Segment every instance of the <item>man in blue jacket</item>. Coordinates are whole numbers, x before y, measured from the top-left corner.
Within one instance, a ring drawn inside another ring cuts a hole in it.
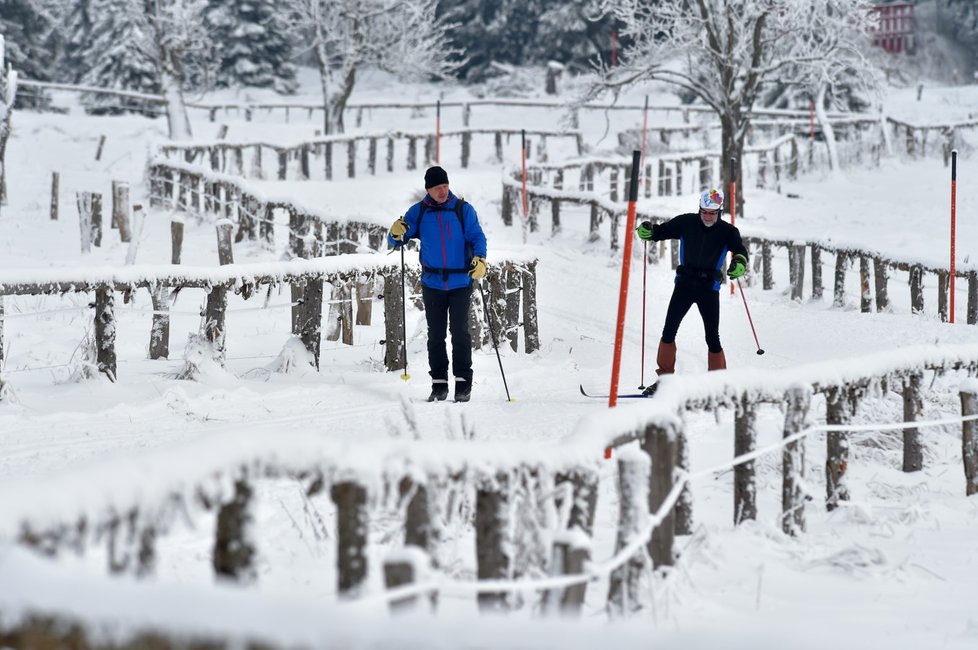
[[[428,401],[447,400],[449,363],[446,346],[446,333],[450,328],[452,343],[451,367],[455,382],[455,402],[468,402],[471,396],[472,370],[471,338],[468,327],[468,315],[473,280],[481,280],[486,272],[487,241],[474,208],[451,192],[446,171],[438,165],[428,169],[424,175],[426,194],[423,200],[410,207],[404,216],[394,221],[389,231],[388,242],[391,246],[403,245],[412,238],[420,239],[420,259],[422,266],[422,293],[427,325],[427,348],[432,387]]]

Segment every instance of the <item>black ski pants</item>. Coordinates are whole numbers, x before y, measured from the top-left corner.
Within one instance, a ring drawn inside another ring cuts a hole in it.
[[[662,343],[674,343],[680,324],[694,303],[697,307],[703,321],[706,342],[710,352],[717,353],[722,351],[719,335],[719,291],[714,289],[714,281],[694,280],[681,277],[676,282],[668,307],[662,334]]]
[[[471,337],[468,327],[468,314],[472,289],[471,284],[467,287],[445,291],[422,285],[422,295],[427,324],[427,345],[429,369],[432,380],[448,380],[449,363],[446,345],[446,336],[450,327],[452,346],[451,368],[454,378],[472,382],[472,360]]]

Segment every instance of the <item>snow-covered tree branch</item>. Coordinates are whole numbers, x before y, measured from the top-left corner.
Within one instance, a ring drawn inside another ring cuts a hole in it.
[[[662,0],[653,3],[646,0],[606,0],[604,8],[620,22],[623,41],[632,44],[623,50],[616,69],[604,68],[602,77],[589,92],[592,97],[607,91],[616,92],[640,80],[660,80],[673,83],[717,111],[721,124],[722,159],[736,158],[738,176],[751,112],[764,86],[787,78],[817,75],[827,83],[853,71],[854,54],[863,44],[866,35],[861,29],[868,7],[866,0]],[[721,165],[724,187],[729,183],[729,165]],[[743,214],[743,191],[738,192],[738,214]]]
[[[287,0],[298,31],[308,34],[307,41],[314,52],[320,74],[325,113],[324,128],[326,133],[343,132],[343,111],[355,86],[357,74],[365,67],[371,66],[409,78],[448,77],[455,71],[462,56],[449,45],[447,32],[453,25],[435,17],[436,0]]]

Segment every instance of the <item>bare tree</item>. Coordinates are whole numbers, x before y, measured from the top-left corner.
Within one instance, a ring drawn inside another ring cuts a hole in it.
[[[206,0],[144,0],[144,10],[158,54],[157,63],[162,93],[165,98],[170,138],[176,140],[190,139],[192,134],[184,98],[185,61],[196,57],[206,58],[207,46],[207,35],[203,25],[203,13],[206,8]]]
[[[408,78],[447,77],[454,73],[461,61],[461,54],[449,45],[447,32],[453,25],[437,18],[435,14],[437,0],[286,0],[294,16],[295,27],[307,34],[319,68],[324,105],[324,131],[328,133],[343,132],[343,111],[355,86],[357,74],[365,67],[371,66]]]
[[[597,94],[605,90],[617,91],[640,80],[660,80],[673,83],[715,110],[721,122],[722,160],[736,158],[738,178],[742,176],[742,155],[752,110],[763,86],[828,56],[833,56],[839,50],[806,51],[802,45],[816,41],[815,30],[829,31],[843,28],[866,7],[866,0],[836,0],[832,2],[787,0],[606,0],[605,9],[619,21],[622,41],[628,43],[621,53],[618,66],[614,70],[605,69],[601,80],[590,93]],[[816,23],[805,19],[806,13],[798,8],[831,4]],[[722,185],[729,184],[728,165],[722,164]],[[738,214],[743,214],[743,192],[738,192]],[[823,71],[828,78],[837,70],[826,66]]]
[[[10,126],[17,86],[17,73],[8,66],[5,59],[5,44],[4,37],[0,33],[0,206],[6,202],[5,149],[10,133]]]

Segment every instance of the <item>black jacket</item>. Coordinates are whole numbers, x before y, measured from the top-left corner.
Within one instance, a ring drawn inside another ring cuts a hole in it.
[[[735,226],[720,219],[711,227],[705,227],[698,213],[686,213],[677,216],[664,223],[652,225],[652,240],[657,241],[672,239],[680,239],[680,265],[677,269],[677,281],[683,278],[713,281],[715,290],[719,290],[724,265],[728,252],[748,257],[748,252],[742,241],[739,231]]]

